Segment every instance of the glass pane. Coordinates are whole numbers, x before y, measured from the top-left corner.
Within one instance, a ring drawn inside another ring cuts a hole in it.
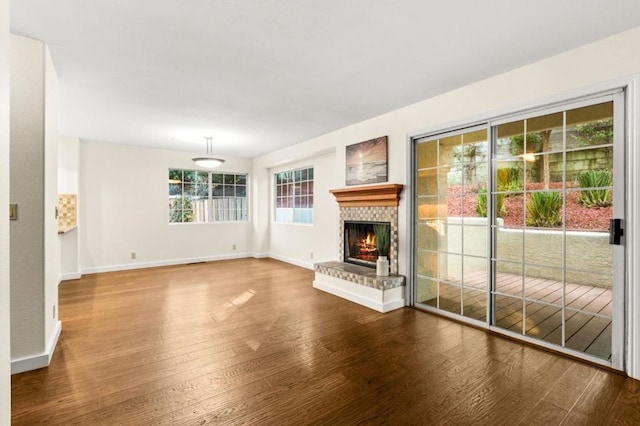
[[[438,271],[438,257],[437,253],[429,252],[417,252],[417,260],[416,271],[418,275],[423,277],[430,278],[436,278]]]
[[[177,183],[182,182],[182,170],[174,169],[169,169],[169,179],[170,183]]]
[[[517,193],[521,192],[524,188],[524,171],[525,167],[523,158],[519,158],[509,161],[500,161],[497,163],[496,182],[498,192]]]
[[[434,223],[417,223],[417,232],[416,245],[418,249],[425,250],[430,250],[434,251],[438,249],[438,244],[440,232],[441,227]]]
[[[555,333],[556,330],[561,329],[562,325],[562,310],[561,305],[548,305],[540,303],[530,302],[525,305],[525,335],[550,343],[558,345],[562,345],[561,334]],[[522,323],[514,325],[517,327],[519,326],[521,331]]]
[[[196,181],[196,177],[197,173],[198,172],[185,170],[183,173],[183,181],[186,182],[194,182]]]
[[[527,299],[544,301],[550,303],[557,303],[561,305],[563,293],[563,272],[561,268],[548,268],[537,266],[531,266],[527,265],[525,268],[524,284],[525,288],[525,296]]]
[[[439,154],[438,163],[439,167],[453,166],[462,162],[461,154],[462,146],[462,135],[456,135],[449,137],[443,138],[438,141],[439,147]]]
[[[576,313],[567,319],[565,336],[566,340],[565,346],[578,351],[587,352],[591,348],[590,353],[604,359],[609,359],[611,355],[611,319],[596,316],[583,313]]]
[[[608,102],[567,111],[567,149],[601,145],[613,144],[613,102]]]
[[[487,263],[487,258],[482,258],[470,256],[463,256],[463,284],[465,288],[471,288],[482,291],[487,291],[488,282]]]
[[[212,182],[215,183],[223,183],[224,178],[224,174],[214,173],[212,175]]]
[[[523,156],[524,152],[524,120],[514,122],[506,123],[496,127],[497,138],[496,143],[495,155],[497,159],[508,158]]]
[[[237,180],[237,184],[242,185],[246,185],[247,181],[247,175],[236,175]]]
[[[432,168],[437,166],[437,145],[436,141],[430,141],[426,142],[422,142],[417,145],[417,168],[420,169],[428,168]]]
[[[461,288],[460,286],[439,282],[439,308],[446,311],[458,314],[461,314]]]
[[[449,217],[458,217],[462,216],[464,204],[463,203],[463,196],[452,196],[450,197],[444,196],[439,197],[440,207],[438,210],[438,217],[443,220],[445,220]]]
[[[246,197],[246,186],[236,186],[236,196],[239,197]]]
[[[496,274],[495,291],[506,295],[510,295],[518,297],[523,297],[523,285],[524,279],[522,275],[522,265],[517,263],[499,262],[495,262],[496,268]]]
[[[416,282],[417,302],[422,303],[428,304],[432,306],[437,306],[437,282],[433,280],[425,278],[418,277]]]
[[[481,321],[486,321],[486,312],[487,306],[486,301],[488,293],[470,288],[463,288],[463,310],[462,314],[466,317],[475,319]]]
[[[523,262],[524,242],[524,229],[498,227],[496,231],[497,251],[496,258],[502,260],[508,260],[514,262]]]
[[[462,256],[453,254],[448,254],[440,253],[439,260],[439,272],[440,278],[447,281],[451,283],[462,283]]]
[[[563,225],[563,211],[564,197],[560,191],[538,191],[527,194],[526,217],[526,224],[527,228],[544,229],[562,229]]]
[[[563,266],[564,257],[563,253],[564,249],[564,233],[560,230],[527,230],[526,235],[525,262],[529,264],[552,266],[559,268]],[[562,280],[561,272],[555,272],[544,278],[550,278]]]
[[[482,218],[465,218],[463,227],[464,255],[482,256],[483,260],[487,257],[487,236],[486,219]]]
[[[522,299],[500,295],[495,295],[495,325],[503,328],[508,329],[522,320],[522,311],[523,307],[522,303]],[[516,331],[520,333],[520,330]]]
[[[228,185],[231,185],[235,183],[235,175],[233,174],[225,174],[224,177],[224,183]]]
[[[438,197],[419,197],[417,201],[418,201],[418,207],[417,212],[418,220],[425,221],[432,221],[436,219],[439,215],[437,210],[441,210]]]
[[[425,170],[421,170],[417,172],[417,186],[416,191],[417,195],[429,195],[433,196],[438,194],[437,169],[429,169]]]
[[[183,187],[184,194],[187,195],[196,195],[196,185],[188,183],[185,183]]]
[[[462,244],[462,226],[447,223],[443,223],[442,227],[443,233],[441,240],[441,244],[439,248],[440,251],[444,251],[452,253],[457,253],[461,254],[463,249]]]
[[[169,186],[169,195],[180,195],[182,191],[182,187],[180,184],[176,184],[170,183]]]

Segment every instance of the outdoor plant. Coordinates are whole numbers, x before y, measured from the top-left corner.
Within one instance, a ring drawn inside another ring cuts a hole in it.
[[[191,199],[188,197],[179,196],[171,199],[170,212],[170,222],[173,223],[189,222],[193,221],[193,215]]]
[[[580,192],[579,196],[579,200],[582,205],[589,208],[598,207],[606,207],[611,205],[611,193],[609,188],[612,184],[612,173],[606,170],[590,170],[580,174],[578,177],[578,181],[581,188],[601,188],[599,189],[585,189]]]
[[[555,191],[551,192],[537,192],[531,193],[530,199],[527,203],[527,225],[535,227],[555,227],[562,224],[561,212],[563,201],[559,192]]]
[[[389,234],[389,227],[385,225],[379,224],[373,224],[373,230],[375,235],[376,243],[376,247],[379,256],[388,256],[390,243]]]
[[[522,189],[521,177],[522,169],[518,167],[510,167],[508,168],[502,168],[497,170],[497,181],[498,191],[511,192],[521,191]]]
[[[481,188],[478,192],[478,199],[476,207],[476,212],[479,217],[487,217],[487,188]],[[504,200],[505,194],[497,194],[496,198],[497,210],[497,217],[504,217],[506,213],[506,210],[504,206]]]

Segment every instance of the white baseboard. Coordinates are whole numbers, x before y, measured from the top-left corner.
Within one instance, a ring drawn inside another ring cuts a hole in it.
[[[79,272],[75,273],[69,273],[61,274],[60,276],[59,283],[62,281],[80,279],[82,276],[83,275]]]
[[[304,268],[312,270],[314,270],[314,264],[311,262],[306,262],[291,258],[274,254],[269,254],[269,257],[280,261]]]
[[[380,312],[385,313],[405,306],[404,293],[404,287],[400,287],[393,289],[384,291],[363,286],[336,278],[316,273],[316,280],[313,281],[313,287],[342,298]],[[320,281],[317,276],[321,276]]]
[[[270,257],[268,253],[255,253],[251,256],[258,259],[264,258],[268,258]]]
[[[56,321],[55,329],[44,353],[37,355],[14,360],[11,361],[11,374],[15,374],[42,368],[49,366],[62,330],[62,326],[60,321]]]
[[[87,274],[128,270],[166,266],[179,265],[193,263],[214,261],[236,259],[252,257],[249,253],[238,253],[236,254],[212,256],[193,258],[173,259],[161,261],[145,262],[134,263],[90,268],[83,269],[81,274]]]

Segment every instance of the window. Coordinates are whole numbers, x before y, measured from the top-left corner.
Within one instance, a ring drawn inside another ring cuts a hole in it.
[[[169,223],[198,223],[248,221],[247,174],[227,173],[214,173],[200,171],[169,169]]]
[[[314,168],[303,168],[281,172],[274,174],[275,186],[275,222],[298,223],[313,223],[313,188]]]

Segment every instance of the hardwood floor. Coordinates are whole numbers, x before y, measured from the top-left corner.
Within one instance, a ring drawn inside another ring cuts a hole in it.
[[[316,424],[335,425],[368,424],[535,425],[640,424],[640,382],[629,378],[407,307],[384,315],[312,288],[313,272],[269,259],[243,259],[93,275],[61,284],[59,310],[64,329],[50,367],[12,376],[12,420],[14,425],[89,425]]]

